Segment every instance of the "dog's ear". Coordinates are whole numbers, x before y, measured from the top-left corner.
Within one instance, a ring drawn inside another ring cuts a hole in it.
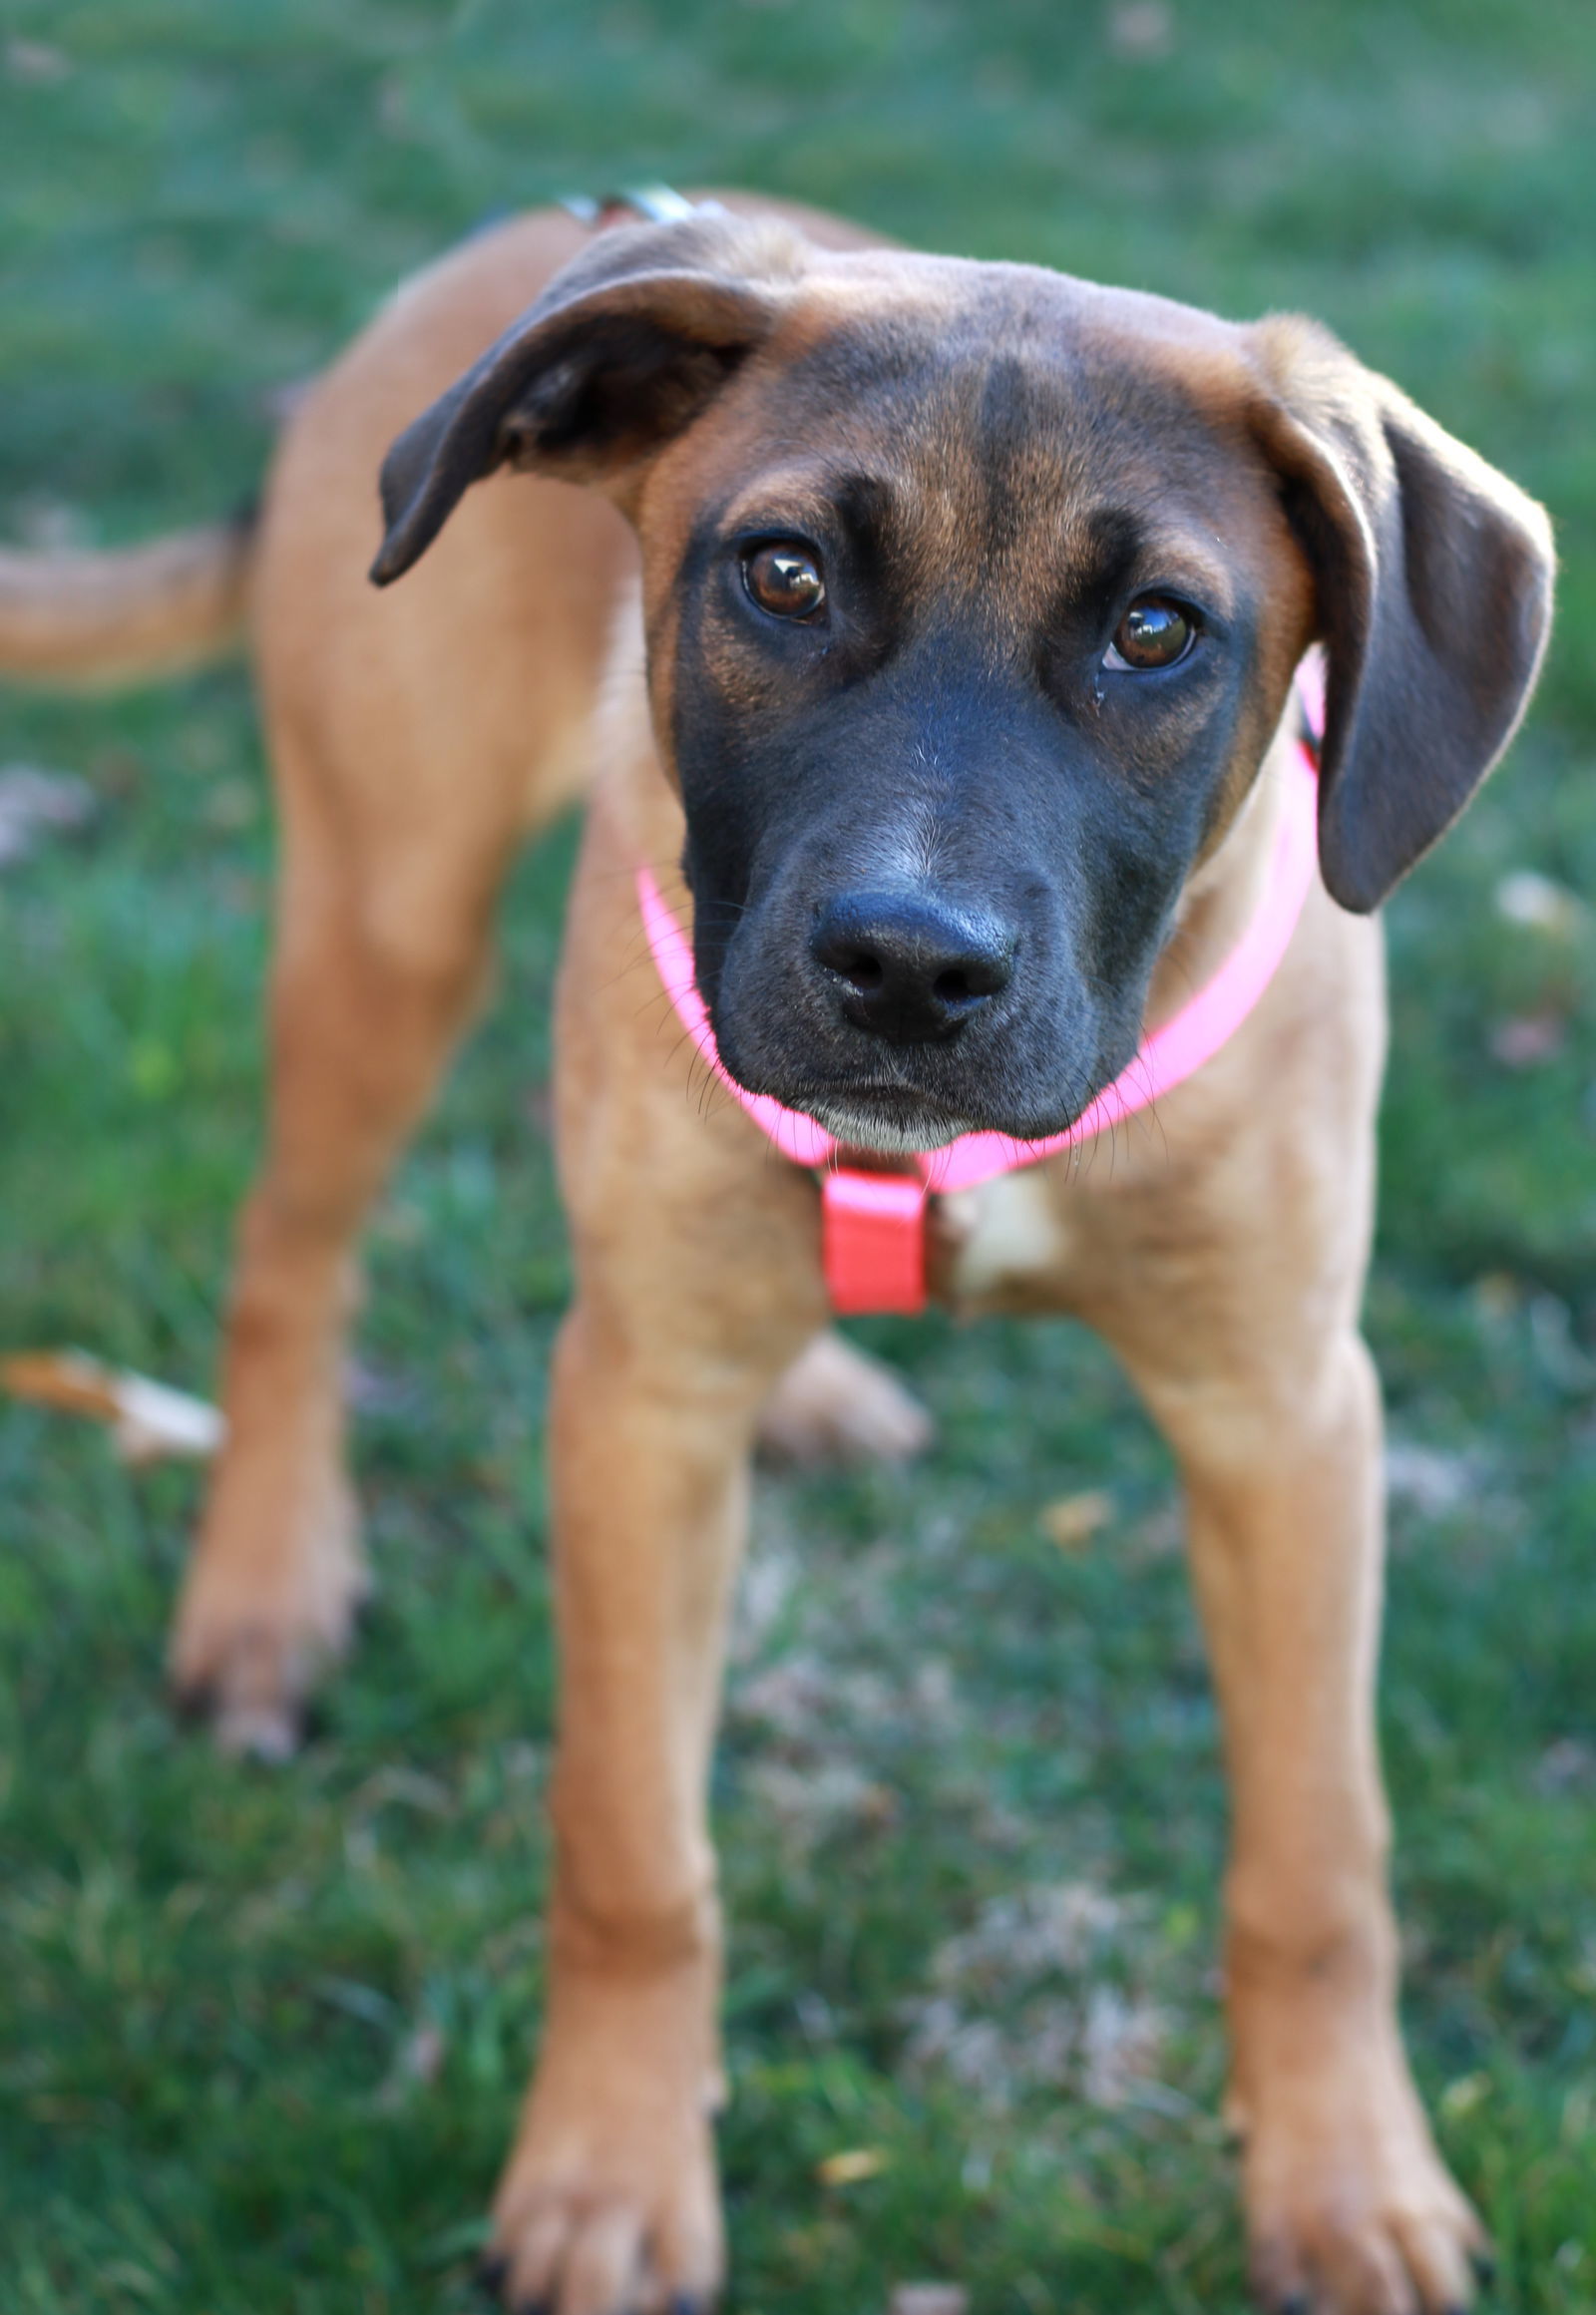
[[[370,576],[381,586],[405,573],[430,545],[469,486],[506,464],[575,481],[615,483],[696,418],[747,355],[770,333],[803,266],[805,244],[786,226],[716,210],[664,224],[611,228],[559,273],[536,302],[461,379],[395,441],[382,467],[381,490],[386,534]]]
[[[1367,370],[1327,332],[1294,318],[1275,318],[1251,333],[1267,389],[1254,414],[1255,429],[1283,484],[1286,509],[1313,569],[1328,669],[1319,820],[1322,875],[1333,898],[1355,913],[1373,911],[1453,820],[1507,745],[1532,691],[1548,632],[1554,558],[1549,523],[1536,503],[1423,415],[1393,384]]]

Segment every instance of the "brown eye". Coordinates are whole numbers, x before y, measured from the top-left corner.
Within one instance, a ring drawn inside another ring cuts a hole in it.
[[[814,615],[825,602],[826,587],[817,563],[807,550],[789,543],[777,543],[757,548],[743,559],[743,575],[746,591],[762,609],[780,618],[800,620]]]
[[[1116,630],[1102,663],[1109,669],[1140,671],[1167,668],[1185,657],[1196,639],[1197,627],[1194,615],[1173,599],[1147,595],[1131,605]]]

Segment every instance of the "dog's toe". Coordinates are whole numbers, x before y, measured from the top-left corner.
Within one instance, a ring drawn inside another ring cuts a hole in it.
[[[1484,2245],[1478,2221],[1438,2160],[1411,2101],[1404,2095],[1360,2130],[1319,2137],[1316,2146],[1262,2143],[1257,2129],[1250,2143],[1254,2292],[1273,2315],[1462,2315],[1474,2298],[1469,2255]]]
[[[290,1757],[306,1735],[307,1701],[322,1672],[344,1652],[369,1588],[347,1491],[330,1482],[318,1498],[315,1514],[283,1525],[265,1518],[251,1499],[248,1518],[218,1502],[191,1565],[175,1622],[169,1658],[169,1681],[178,1711],[186,1719],[208,1722],[222,1750],[272,1763]]]
[[[711,2300],[707,2290],[674,2288],[664,2271],[660,2245],[649,2241],[637,2207],[619,2204],[597,2207],[555,2203],[513,2228],[513,2247],[491,2262],[500,2294],[514,2315],[708,2315]]]
[[[480,2257],[474,2269],[473,2280],[477,2288],[490,2298],[499,2298],[510,2271],[510,2260],[503,2251],[487,2251]]]
[[[168,1700],[171,1712],[178,1725],[188,1731],[200,1729],[211,1720],[214,1710],[214,1692],[210,1682],[203,1680],[181,1681],[174,1677],[168,1684]]]
[[[232,1754],[274,1763],[287,1759],[298,1747],[304,1729],[304,1701],[316,1655],[299,1641],[287,1640],[271,1625],[249,1625],[224,1634],[185,1618],[174,1649],[169,1683],[178,1715],[187,1724],[208,1725],[219,1748]]]
[[[303,1725],[300,1714],[285,1705],[242,1704],[225,1707],[214,1715],[212,1725],[216,1742],[221,1750],[273,1765],[288,1760],[299,1747]]]

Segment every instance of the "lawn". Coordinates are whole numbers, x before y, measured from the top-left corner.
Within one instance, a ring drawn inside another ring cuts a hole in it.
[[[1581,905],[1524,908],[1520,876],[1596,893],[1596,266],[1595,17],[1586,0],[1075,5],[1075,0],[673,1],[21,0],[6,12],[0,94],[0,539],[135,539],[245,500],[268,452],[273,395],[327,359],[399,275],[496,210],[639,179],[752,184],[835,205],[923,245],[1037,259],[1242,313],[1307,308],[1552,505],[1565,561],[1559,641],[1532,721],[1485,799],[1390,910],[1396,1007],[1380,1251],[1368,1315],[1393,1413],[1394,1552],[1384,1699],[1415,2063],[1448,2154],[1496,2235],[1501,2309],[1555,2315],[1596,2308],[1596,926]],[[356,1384],[358,1469],[382,1591],[363,1645],[305,1753],[281,1773],[219,1760],[163,1709],[162,1635],[198,1490],[190,1470],[129,1474],[98,1430],[0,1403],[0,2299],[6,2315],[379,2315],[472,2307],[471,2262],[537,2026],[550,1691],[540,1402],[567,1275],[540,1100],[568,830],[527,861],[507,911],[505,992],[376,1217]],[[1167,1460],[1102,1351],[1068,1329],[923,1324],[860,1330],[913,1376],[941,1424],[940,1451],[911,1475],[763,1480],[716,1790],[733,1930],[725,2167],[741,2315],[879,2315],[895,2279],[957,2278],[978,2315],[1204,2315],[1243,2304],[1233,2153],[1215,2120],[1223,2064],[1214,1988],[1223,1797]],[[76,1343],[194,1389],[210,1386],[230,1221],[257,1135],[270,812],[244,675],[225,669],[121,700],[0,698],[0,758],[82,774],[98,799],[91,827],[0,872],[0,1348]],[[1073,1549],[1048,1539],[1048,1504],[1106,1489],[1110,1516]]]

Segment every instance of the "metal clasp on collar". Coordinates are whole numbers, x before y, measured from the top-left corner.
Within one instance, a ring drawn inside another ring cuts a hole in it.
[[[651,185],[622,191],[598,197],[584,194],[565,195],[558,204],[581,223],[596,226],[616,222],[628,214],[644,221],[659,223],[675,222],[699,214],[724,214],[722,204],[714,201],[694,202],[664,185]]]

